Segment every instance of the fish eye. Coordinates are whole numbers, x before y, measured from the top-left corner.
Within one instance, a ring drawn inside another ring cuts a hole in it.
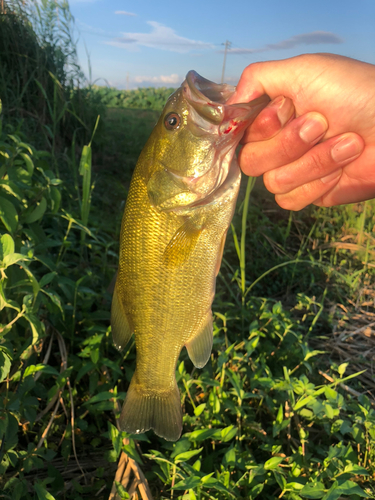
[[[172,112],[168,114],[167,114],[164,120],[164,124],[167,130],[173,130],[178,129],[181,121],[180,117],[177,113],[173,112]]]

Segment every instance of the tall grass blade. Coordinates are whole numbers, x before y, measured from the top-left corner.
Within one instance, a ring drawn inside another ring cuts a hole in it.
[[[248,177],[245,196],[243,206],[242,220],[241,229],[240,257],[241,284],[242,300],[243,306],[244,304],[246,283],[246,239],[247,221],[249,204],[250,196],[255,184],[256,178],[254,177]]]
[[[90,210],[92,185],[91,186],[92,164],[92,150],[91,145],[100,120],[100,114],[97,118],[93,133],[89,144],[84,146],[82,151],[80,163],[79,168],[79,174],[83,177],[82,184],[81,214],[82,225],[86,227],[88,223]],[[81,233],[81,246],[84,243],[86,234],[83,230]]]

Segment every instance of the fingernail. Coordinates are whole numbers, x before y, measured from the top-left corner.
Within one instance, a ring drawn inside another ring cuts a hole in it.
[[[294,113],[294,107],[292,101],[289,99],[287,99],[283,96],[279,96],[273,100],[271,104],[273,106],[277,108],[277,115],[280,122],[281,126],[285,125]]]
[[[325,133],[327,131],[328,125],[325,119],[321,115],[317,115],[313,118],[311,117],[306,120],[301,127],[299,133],[300,136],[303,141],[310,144],[318,141]]]
[[[346,137],[334,145],[331,151],[331,155],[335,162],[341,162],[349,159],[353,157],[358,156],[361,152],[361,146],[355,138],[350,137]]]
[[[339,170],[336,170],[330,174],[320,179],[324,184],[326,184],[334,180],[335,179],[340,177],[342,173],[342,169],[337,169]]]

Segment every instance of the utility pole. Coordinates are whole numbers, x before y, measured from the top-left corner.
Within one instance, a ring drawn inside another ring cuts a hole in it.
[[[224,83],[224,79],[225,71],[226,60],[227,52],[231,45],[231,41],[230,43],[227,39],[225,43],[226,44],[222,44],[225,45],[224,56],[222,72],[221,83]]]

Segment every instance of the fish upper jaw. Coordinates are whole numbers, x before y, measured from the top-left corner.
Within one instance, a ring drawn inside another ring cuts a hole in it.
[[[226,104],[229,99],[234,95],[235,87],[227,84],[217,84],[202,77],[194,71],[189,71],[184,82],[182,84],[182,94],[190,106],[190,112],[192,112],[192,121],[195,125],[208,133],[212,134],[217,127],[217,134],[221,136],[226,135],[234,136],[244,132],[245,128],[249,126],[264,107],[270,102],[270,98],[266,94],[247,103]]]

